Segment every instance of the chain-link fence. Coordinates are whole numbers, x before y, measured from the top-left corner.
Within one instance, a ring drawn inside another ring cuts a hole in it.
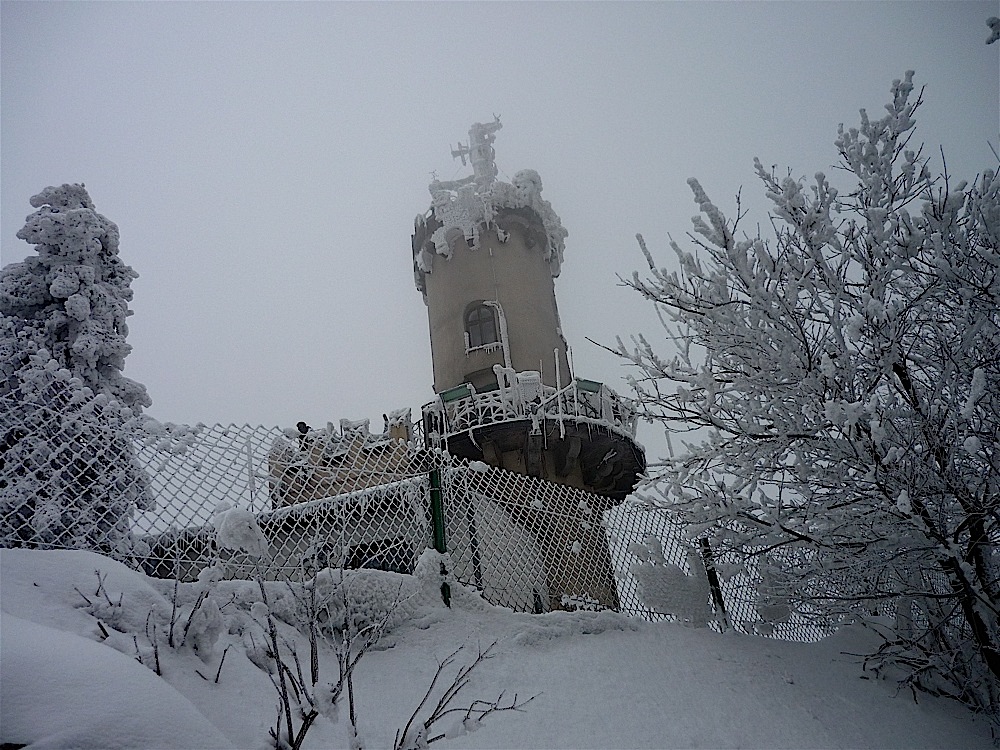
[[[816,641],[833,634],[838,625],[820,613],[773,599],[765,582],[747,566],[746,557],[712,548],[706,538],[687,539],[667,512],[631,498],[606,513],[605,522],[613,558],[624,565],[615,572],[623,612],[649,620],[680,619],[697,622],[706,621],[718,630],[732,628],[739,632],[796,641]]]
[[[614,568],[602,513],[610,505],[607,498],[579,489],[479,464],[452,468],[445,472],[443,484],[448,545],[458,578],[482,590],[487,599],[519,610],[540,612],[563,608],[594,608],[621,609],[614,578]]]
[[[436,544],[450,552],[455,578],[480,590],[488,601],[522,611],[541,612],[557,609],[611,609],[650,619],[675,619],[798,640],[815,640],[830,631],[798,613],[766,610],[747,575],[726,575],[727,560],[714,560],[707,546],[682,542],[661,513],[629,500],[621,504],[585,490],[466,461],[425,447],[407,410],[387,414],[382,432],[372,432],[367,422],[285,429],[250,426],[183,426],[133,419],[111,400],[87,395],[55,379],[39,391],[0,395],[0,546],[95,549],[159,577],[193,580],[208,566],[221,567],[227,576],[292,580],[306,578],[322,567],[369,567],[411,573],[422,550]],[[220,541],[219,518],[229,508],[247,512],[267,548],[256,553]]]
[[[228,576],[260,575],[280,579],[302,578],[323,567],[372,567],[404,573],[411,572],[421,551],[431,544],[431,521],[428,500],[428,475],[434,467],[447,462],[448,456],[418,448],[406,411],[388,416],[385,432],[372,434],[367,423],[342,421],[340,427],[281,429],[244,426],[180,428],[170,425],[153,426],[159,436],[145,439],[138,456],[151,474],[159,509],[136,514],[134,525],[144,567],[152,574],[190,578],[218,558],[225,562]],[[216,543],[216,514],[230,505],[250,511],[267,541],[267,554],[261,560],[238,550],[219,549]]]

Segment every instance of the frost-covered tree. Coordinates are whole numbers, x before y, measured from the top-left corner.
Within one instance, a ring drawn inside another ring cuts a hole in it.
[[[11,328],[5,329],[5,339],[13,330],[15,349],[3,359],[4,376],[20,369],[30,355],[45,349],[60,366],[68,369],[94,391],[106,394],[137,412],[151,403],[143,386],[123,376],[125,358],[131,348],[126,342],[128,305],[134,295],[129,285],[138,275],[118,257],[119,232],[116,225],[97,212],[83,184],[48,188],[30,199],[36,209],[16,236],[34,245],[38,255],[0,270],[0,314],[11,321]]]
[[[127,434],[150,401],[144,387],[121,374],[130,348],[126,342],[131,282],[138,275],[118,257],[118,229],[114,223],[96,212],[83,184],[48,188],[30,200],[36,210],[16,236],[35,245],[36,255],[0,270],[0,409],[5,421],[0,427],[0,545],[70,546],[122,551],[128,541],[128,521],[135,508],[149,506],[148,480],[135,460]]]
[[[1000,541],[1000,177],[988,170],[970,184],[933,177],[921,149],[910,145],[920,100],[910,74],[894,84],[885,116],[873,120],[862,109],[860,128],[839,129],[836,144],[849,187],[839,192],[822,173],[811,182],[777,175],[754,162],[772,207],[770,235],[737,233],[743,216],[737,199],[736,221],[727,220],[694,179],[689,182],[700,208],[688,250],[671,241],[678,269],[659,268],[639,236],[650,271],[625,282],[655,305],[676,351],[664,356],[642,335],[617,350],[640,370],[632,383],[648,415],[689,437],[646,487],[649,502],[668,509],[687,534],[710,537],[719,555],[740,561],[748,578],[760,582],[760,611],[812,613],[826,621],[860,617],[884,634],[884,644],[871,664],[896,670],[910,686],[951,696],[995,714],[1000,706],[1000,589],[997,545]]]

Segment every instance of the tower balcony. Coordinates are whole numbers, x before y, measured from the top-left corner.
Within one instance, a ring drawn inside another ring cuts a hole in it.
[[[517,372],[497,366],[497,388],[478,392],[470,382],[444,391],[422,409],[423,432],[429,446],[442,448],[470,460],[482,460],[491,465],[589,490],[620,503],[632,490],[645,469],[644,449],[635,440],[638,417],[634,402],[619,395],[602,383],[576,377],[565,387],[555,388],[542,383],[536,371]]]

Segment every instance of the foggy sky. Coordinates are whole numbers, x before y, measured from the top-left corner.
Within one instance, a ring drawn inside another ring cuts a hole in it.
[[[837,124],[856,125],[860,107],[879,117],[892,80],[911,68],[926,91],[917,131],[941,170],[940,144],[953,176],[966,179],[998,164],[986,141],[998,141],[998,44],[986,46],[988,16],[1000,14],[999,2],[482,3],[46,3],[4,1],[0,7],[0,138],[3,264],[22,260],[33,248],[14,236],[31,210],[28,199],[47,185],[84,181],[99,211],[120,225],[122,259],[137,270],[126,374],[146,385],[154,403],[149,413],[164,421],[293,425],[369,417],[378,432],[383,411],[419,406],[433,398],[426,311],[412,278],[410,242],[414,216],[429,209],[428,182],[472,173],[450,157],[450,148],[466,138],[470,124],[500,114],[503,124],[495,145],[501,180],[526,167],[540,172],[546,197],[568,230],[565,264],[555,284],[564,333],[573,349],[577,373],[627,392],[624,367],[585,338],[607,342],[640,330],[656,335],[654,311],[616,281],[644,264],[633,237],[641,231],[662,264],[672,264],[666,233],[682,240],[696,208],[684,180],[695,175],[722,210],[731,212],[740,187],[752,222],[766,223],[765,205],[753,174],[752,157],[809,179],[817,171],[832,172]]]

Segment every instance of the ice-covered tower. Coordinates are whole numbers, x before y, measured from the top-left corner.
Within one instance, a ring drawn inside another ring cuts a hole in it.
[[[498,180],[493,144],[501,124],[497,117],[492,123],[472,125],[468,142],[451,153],[472,166],[473,174],[457,181],[430,183],[431,210],[417,216],[412,242],[415,281],[427,304],[436,399],[423,409],[424,429],[428,438],[455,454],[508,470],[591,491],[605,498],[606,508],[623,500],[646,467],[643,450],[634,440],[636,418],[630,404],[601,383],[576,377],[561,331],[553,279],[559,275],[567,233],[548,201],[541,198],[542,182],[535,170],[518,171],[509,183]],[[616,604],[608,557],[607,590],[596,597],[607,605]],[[552,603],[564,583],[550,581]]]

